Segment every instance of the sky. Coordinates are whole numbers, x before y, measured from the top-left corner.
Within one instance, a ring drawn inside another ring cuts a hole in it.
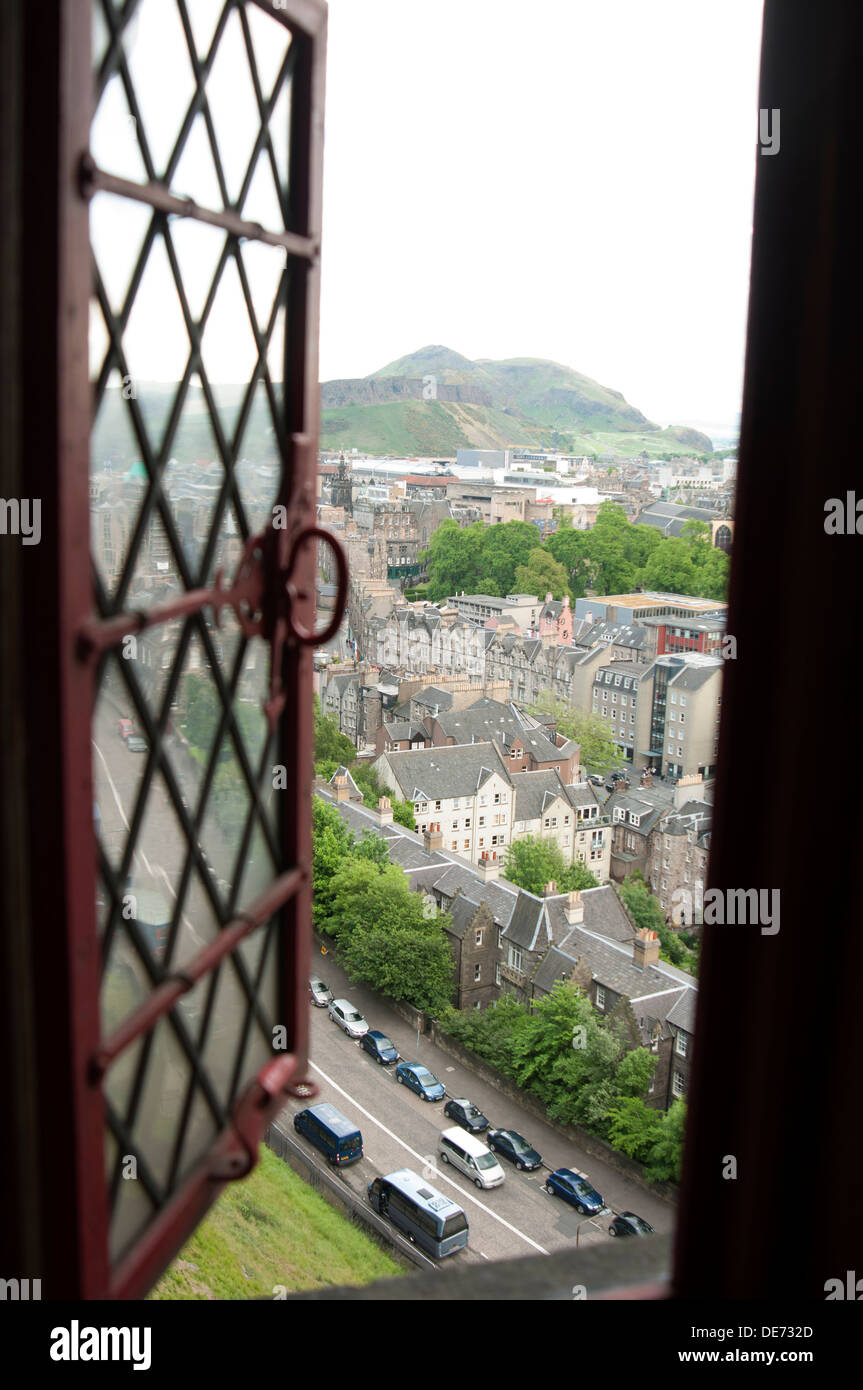
[[[443,344],[470,358],[540,357],[562,362],[618,391],[656,422],[733,422],[740,409],[758,131],[758,74],[762,4],[752,0],[530,0],[329,0],[320,379],[363,376],[426,344]]]
[[[659,424],[733,425],[740,408],[757,144],[761,0],[417,0],[330,0],[325,140],[320,379],[364,376],[427,344],[442,344],[469,358],[541,357],[561,362],[615,390]],[[175,0],[145,0],[124,35],[131,74],[157,173],[164,169],[195,87]],[[146,267],[124,339],[130,375],[139,380],[177,380],[190,349],[161,238]],[[206,89],[232,199],[239,193],[259,123],[238,14],[231,13]],[[143,205],[99,193],[90,205],[96,259],[114,310],[122,306],[150,216]],[[204,332],[204,364],[212,382],[239,382],[251,372],[257,354],[233,261]],[[137,182],[147,178],[120,79],[115,76],[103,97],[90,134],[98,165]],[[172,236],[194,316],[200,314],[225,235],[199,222],[172,220]],[[198,114],[171,187],[207,206],[222,206],[202,116]],[[252,4],[246,8],[264,90],[270,92],[290,40],[284,28]],[[246,242],[242,251],[260,323],[265,322],[285,262],[282,251]],[[279,215],[270,172],[260,160],[243,214],[278,229]],[[218,0],[187,0],[196,47],[205,56],[222,6]],[[105,354],[105,328],[95,311],[90,347],[94,371]],[[271,124],[286,158],[287,109]],[[103,52],[107,31],[95,24],[94,55]]]

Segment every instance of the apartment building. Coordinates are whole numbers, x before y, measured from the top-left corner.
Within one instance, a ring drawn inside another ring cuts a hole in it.
[[[657,657],[639,677],[634,761],[637,768],[652,766],[664,775],[674,778],[699,774],[706,779],[714,776],[717,758],[723,667],[723,660],[713,656],[692,653]]]
[[[614,741],[621,755],[626,761],[634,762],[636,746],[638,698],[642,676],[649,668],[629,662],[611,662],[595,669],[591,701],[591,711],[602,719],[607,729],[607,736]]]
[[[610,876],[611,840],[610,818],[604,812],[591,786],[566,785],[556,771],[541,772],[512,774],[510,779],[514,790],[514,817],[513,840],[527,836],[553,840],[558,846],[567,865],[580,861],[601,882],[607,882]]]
[[[446,746],[417,751],[382,753],[372,764],[383,783],[399,798],[413,802],[415,821],[419,831],[441,834],[443,848],[477,863],[484,854],[495,860],[503,858],[512,838],[513,792],[507,768],[496,744],[483,742],[472,745]]]

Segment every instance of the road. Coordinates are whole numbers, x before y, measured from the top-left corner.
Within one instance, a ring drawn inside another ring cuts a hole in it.
[[[470,1258],[493,1260],[555,1251],[578,1242],[580,1246],[607,1242],[609,1217],[587,1219],[543,1189],[547,1170],[522,1174],[503,1159],[504,1185],[489,1191],[479,1191],[469,1179],[439,1161],[436,1148],[440,1132],[454,1123],[443,1115],[443,1102],[426,1102],[395,1080],[395,1067],[382,1067],[329,1020],[327,1010],[311,1006],[311,1077],[321,1089],[317,1101],[328,1101],[362,1128],[365,1158],[342,1172],[342,1178],[360,1196],[373,1176],[408,1166],[463,1206],[470,1224]],[[450,1096],[471,1098],[488,1117],[493,1127],[517,1129],[538,1149],[549,1168],[568,1166],[586,1173],[613,1211],[634,1210],[662,1233],[673,1228],[674,1208],[621,1176],[607,1164],[580,1151],[549,1125],[543,1124],[422,1036],[417,1047],[417,1032],[374,994],[349,982],[342,969],[330,960],[315,956],[315,968],[338,997],[347,996],[372,1024],[391,1037],[405,1061],[421,1061],[444,1083]],[[295,1100],[281,1113],[280,1127],[293,1134],[290,1117],[310,1102]],[[296,1136],[304,1151],[326,1168],[325,1160],[306,1140]]]

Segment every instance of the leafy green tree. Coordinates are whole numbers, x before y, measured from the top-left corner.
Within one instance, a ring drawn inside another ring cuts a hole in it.
[[[404,873],[397,866],[354,855],[337,870],[332,879],[328,926],[343,954],[346,967],[353,977],[394,998],[407,1000],[418,1008],[434,1012],[449,1005],[454,985],[454,961],[438,912],[430,915],[422,896],[411,891]]]
[[[507,852],[505,863],[505,873],[509,881],[532,893],[541,894],[550,881],[560,882],[567,867],[562,851],[556,840],[551,838],[526,835],[512,842]]]
[[[186,704],[185,731],[190,743],[200,750],[209,752],[218,726],[221,710],[219,695],[214,686],[206,677],[191,673],[185,680],[185,698]]]
[[[425,561],[429,573],[428,592],[429,599],[434,602],[464,590],[471,593],[477,591],[481,572],[481,556],[485,523],[477,522],[467,528],[460,528],[455,520],[447,519],[438,526],[431,536],[428,549],[421,558]]]
[[[640,1097],[624,1097],[609,1113],[609,1137],[614,1146],[630,1157],[642,1162],[648,1162],[654,1145],[659,1137],[663,1113],[647,1107]]]
[[[481,550],[483,586],[490,582],[494,587],[487,592],[503,595],[514,591],[516,583],[515,579],[517,567],[528,563],[532,552],[537,546],[537,529],[529,523],[514,521],[491,525],[485,529]]]
[[[590,889],[599,886],[599,882],[595,875],[589,871],[584,863],[577,861],[567,867],[557,883],[561,892]]]
[[[659,939],[661,958],[692,974],[696,973],[698,960],[697,951],[689,949],[679,937],[674,928],[668,925],[659,901],[652,893],[640,872],[636,870],[620,886],[621,898],[639,928],[655,931]]]
[[[642,1047],[627,1052],[619,1064],[615,1078],[615,1086],[620,1097],[644,1097],[656,1068],[656,1058],[649,1048]]]
[[[546,543],[547,549],[558,563],[562,564],[566,571],[568,588],[574,598],[585,596],[593,574],[593,565],[589,551],[588,531],[575,530],[567,516],[568,526],[562,523],[558,530],[549,537]]]
[[[564,566],[554,559],[553,555],[541,547],[537,547],[530,552],[527,563],[518,566],[515,571],[515,588],[517,592],[537,595],[542,601],[547,593],[551,592],[553,599],[560,599],[568,594],[568,573]]]
[[[351,740],[341,733],[333,720],[322,714],[319,698],[314,695],[314,760],[316,765],[325,762],[334,762],[338,765],[348,766],[357,757],[357,751]]]
[[[663,1113],[658,1131],[654,1139],[645,1167],[645,1174],[650,1181],[680,1181],[685,1134],[687,1107],[684,1099],[678,1099],[672,1103],[668,1111]]]
[[[312,872],[313,894],[313,918],[316,926],[329,932],[329,915],[331,910],[333,893],[333,881],[336,874],[352,856],[355,842],[354,837],[345,825],[336,807],[324,802],[318,797],[312,798],[313,833],[313,853]]]

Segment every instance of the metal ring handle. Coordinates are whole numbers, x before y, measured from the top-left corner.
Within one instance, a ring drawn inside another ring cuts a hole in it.
[[[337,573],[337,592],[335,610],[329,625],[320,631],[306,629],[295,621],[292,601],[288,610],[287,622],[292,637],[302,645],[317,646],[328,641],[338,633],[347,605],[349,577],[347,557],[340,543],[333,534],[318,526],[309,526],[300,531],[295,539],[288,566],[288,581],[287,588],[289,596],[293,601],[296,591],[290,580],[300,547],[313,537],[331,546],[336,561]]]

